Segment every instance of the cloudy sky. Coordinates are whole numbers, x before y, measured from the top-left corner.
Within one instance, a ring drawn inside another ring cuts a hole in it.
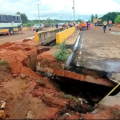
[[[68,19],[73,20],[73,9],[72,11],[73,4],[73,0],[0,0],[0,13],[9,13],[13,14],[17,12],[18,11],[27,15],[29,19],[38,19],[38,9],[36,3],[41,3],[40,8],[40,19],[45,19],[49,17],[52,19]],[[75,0],[75,5],[76,19],[82,19],[86,20],[90,19],[91,14],[98,14],[99,17],[108,12],[117,11],[119,11],[120,13],[120,0]]]

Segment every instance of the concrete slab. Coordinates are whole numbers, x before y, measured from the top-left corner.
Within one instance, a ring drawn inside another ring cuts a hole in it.
[[[77,60],[76,64],[77,66],[81,66],[86,68],[107,72],[112,74],[108,76],[110,79],[113,75],[113,73],[120,73],[120,36],[115,34],[111,34],[111,31],[107,31],[106,33],[103,33],[102,27],[92,27],[91,29],[83,32],[82,37],[80,44],[80,48],[79,48],[77,57],[76,62]],[[116,79],[111,79],[114,81],[118,83],[119,83],[119,80],[118,75],[114,78]],[[119,32],[118,29],[113,29],[112,32],[116,31]]]
[[[110,106],[120,105],[120,91],[118,94],[114,96],[110,96],[106,97],[102,103],[103,105]]]
[[[68,45],[74,45],[80,32],[79,30],[76,30],[69,38],[65,40],[65,44]]]

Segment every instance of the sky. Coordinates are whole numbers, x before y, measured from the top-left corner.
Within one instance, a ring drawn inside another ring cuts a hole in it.
[[[48,19],[46,18],[54,19],[71,20],[73,20],[74,19],[73,12],[73,8],[72,10],[73,4],[73,0],[0,0],[0,13],[5,13],[14,14],[19,11],[19,12],[24,13],[29,17],[27,18],[31,20],[36,19],[38,19],[38,5],[36,5],[36,3],[40,3],[40,19]],[[92,13],[93,14],[98,14],[99,18],[100,17],[105,14],[109,12],[114,12],[112,11],[119,12],[120,12],[120,0],[75,0],[75,19],[78,19],[89,20]]]

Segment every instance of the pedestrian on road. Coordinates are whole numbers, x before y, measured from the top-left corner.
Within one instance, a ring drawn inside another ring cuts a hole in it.
[[[87,24],[88,23],[84,22],[84,30],[88,29],[87,28]]]
[[[82,32],[84,29],[84,22],[82,20],[81,24],[82,28]]]
[[[111,30],[112,25],[113,27],[112,22],[112,21],[110,20],[108,25],[109,29],[110,32]]]
[[[104,21],[103,24],[103,28],[104,34],[106,32],[107,22],[108,21]]]
[[[55,28],[58,28],[58,24],[54,25],[57,27]]]
[[[87,31],[89,27],[89,23],[87,21]]]
[[[67,30],[69,25],[68,23],[68,21],[65,26],[66,26]]]
[[[72,24],[69,23],[69,27],[72,27]]]
[[[89,25],[89,30],[90,28],[90,22],[88,23]]]
[[[82,27],[82,23],[80,23],[79,26],[79,30],[82,31],[83,30]]]

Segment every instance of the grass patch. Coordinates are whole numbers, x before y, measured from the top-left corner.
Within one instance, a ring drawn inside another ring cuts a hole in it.
[[[0,66],[3,65],[8,65],[10,63],[6,60],[2,59],[0,61]]]
[[[65,61],[66,60],[68,56],[67,53],[67,49],[65,43],[65,39],[64,42],[62,44],[58,45],[58,48],[61,50],[59,52],[55,52],[53,55],[60,61]]]

